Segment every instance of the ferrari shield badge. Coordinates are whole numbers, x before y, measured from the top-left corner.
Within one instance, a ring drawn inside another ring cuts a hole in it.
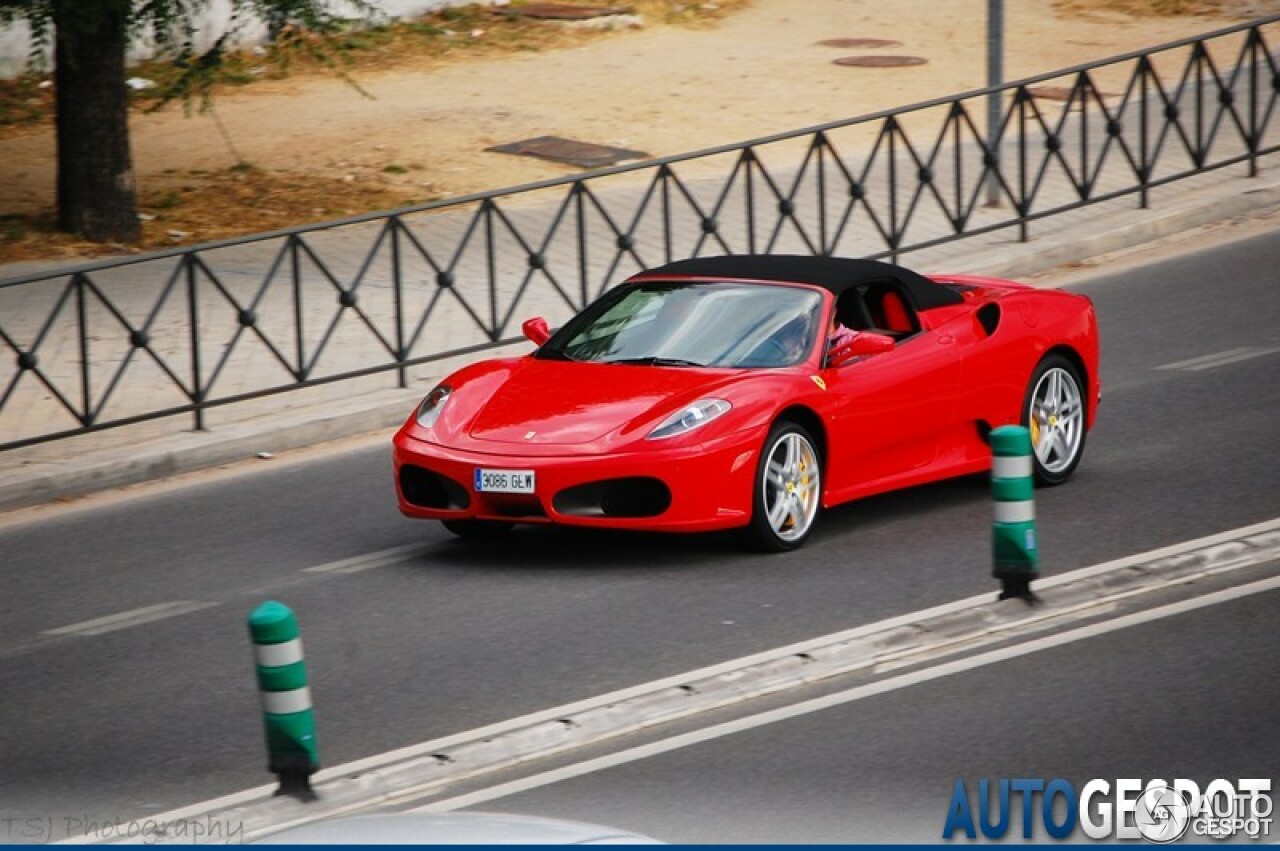
[[[812,380],[821,390],[826,391],[827,389],[825,382],[820,375],[811,375]]]

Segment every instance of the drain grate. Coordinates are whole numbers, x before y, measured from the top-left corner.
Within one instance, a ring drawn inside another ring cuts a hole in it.
[[[634,9],[627,7],[593,7],[579,6],[560,3],[529,3],[501,10],[506,14],[513,16],[549,20],[584,20],[600,17],[617,15],[632,14]]]
[[[922,57],[899,55],[870,55],[866,56],[853,56],[843,57],[833,60],[834,64],[844,66],[882,68],[915,66],[927,64],[927,59]]]
[[[833,38],[817,42],[816,45],[836,48],[849,49],[877,48],[898,47],[903,46],[900,41],[876,38]]]
[[[485,148],[488,151],[533,157],[588,168],[597,168],[615,164],[624,160],[647,159],[650,155],[644,152],[578,141],[555,136],[542,136]]]

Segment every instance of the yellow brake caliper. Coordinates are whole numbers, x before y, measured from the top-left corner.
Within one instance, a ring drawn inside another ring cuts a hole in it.
[[[807,465],[803,457],[800,461],[800,469],[802,474],[800,482],[807,485],[808,479],[807,473],[805,472]],[[786,531],[795,525],[793,516],[789,514],[786,519],[782,531]],[[795,483],[789,481],[786,486],[786,491],[788,495],[794,495],[796,491]]]

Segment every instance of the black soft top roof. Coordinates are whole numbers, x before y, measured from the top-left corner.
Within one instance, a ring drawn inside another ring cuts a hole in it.
[[[657,276],[681,276],[729,279],[760,280],[811,284],[827,289],[837,296],[850,287],[878,282],[895,281],[905,289],[916,309],[921,310],[961,303],[964,299],[958,292],[938,284],[918,273],[897,265],[871,260],[803,255],[729,255],[681,260],[638,273],[633,278]]]

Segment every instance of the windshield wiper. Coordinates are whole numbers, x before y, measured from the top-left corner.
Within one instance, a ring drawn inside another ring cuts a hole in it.
[[[561,350],[551,349],[538,349],[535,356],[541,359],[571,361],[577,360]]]
[[[627,358],[605,361],[608,364],[635,365],[677,367],[705,367],[706,364],[694,361],[682,359],[651,356],[645,357]]]

